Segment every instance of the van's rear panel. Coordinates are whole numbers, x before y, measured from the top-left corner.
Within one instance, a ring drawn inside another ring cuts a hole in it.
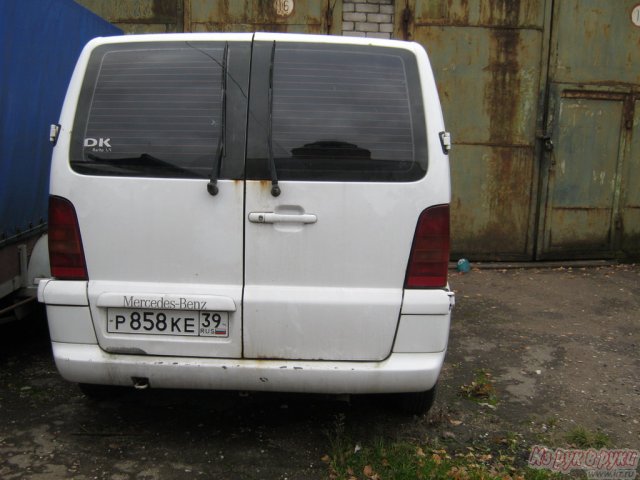
[[[212,41],[117,41],[98,46],[86,53],[78,68],[85,74],[77,93],[70,89],[68,103],[77,105],[76,111],[63,115],[61,137],[55,152],[51,193],[68,199],[76,208],[89,278],[87,293],[98,344],[107,352],[180,356],[241,357],[242,347],[243,226],[245,133],[251,35],[236,35]],[[218,179],[219,195],[213,197],[206,188],[213,171]]]
[[[51,307],[50,321],[62,326],[66,307],[78,333],[65,338],[65,327],[54,328],[58,367],[71,381],[124,384],[129,377],[156,376],[152,385],[203,388],[230,388],[341,392],[370,392],[426,390],[435,383],[446,349],[451,301],[446,284],[447,242],[432,240],[448,234],[448,212],[441,233],[426,229],[418,223],[430,207],[450,202],[448,163],[438,133],[444,130],[436,89],[424,50],[416,44],[348,38],[269,34],[186,34],[97,39],[84,50],[70,86],[61,118],[61,132],[53,158],[51,194],[69,201],[77,221],[80,250],[72,254],[86,261],[86,279],[52,280],[41,287],[41,298]],[[445,265],[444,275],[428,289],[405,286],[408,264],[415,256],[417,275],[430,275],[431,264]],[[299,388],[293,388],[289,367],[305,371]],[[223,369],[205,382],[197,367]],[[83,322],[90,317],[96,339]],[[361,370],[363,377],[357,383],[352,376]],[[410,305],[402,304],[409,291]]]

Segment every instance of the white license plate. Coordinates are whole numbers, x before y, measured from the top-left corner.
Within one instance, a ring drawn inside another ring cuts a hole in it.
[[[114,308],[109,308],[107,312],[107,333],[116,333],[160,335],[186,336],[219,337],[228,337],[228,312],[173,310],[149,310]]]

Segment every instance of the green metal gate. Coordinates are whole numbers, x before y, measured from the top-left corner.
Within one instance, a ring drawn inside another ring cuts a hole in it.
[[[638,0],[619,0],[612,2],[593,0],[564,0],[554,2],[549,69],[549,102],[545,128],[551,142],[542,159],[542,189],[537,258],[612,258],[621,250],[631,253],[640,251],[640,182],[638,114],[637,108],[640,90],[640,27],[634,24],[633,12]]]
[[[452,130],[455,146],[451,162],[453,187],[452,224],[453,254],[486,260],[606,258],[624,253],[637,255],[640,250],[640,148],[637,107],[640,100],[640,25],[639,0],[528,0],[451,0],[443,3],[423,0],[395,0],[395,37],[421,42],[428,49],[437,80],[448,128]]]

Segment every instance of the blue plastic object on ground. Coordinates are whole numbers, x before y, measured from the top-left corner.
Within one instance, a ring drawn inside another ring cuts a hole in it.
[[[458,260],[457,265],[457,270],[462,273],[467,273],[469,272],[471,268],[470,263],[467,259],[463,258],[462,258]]]

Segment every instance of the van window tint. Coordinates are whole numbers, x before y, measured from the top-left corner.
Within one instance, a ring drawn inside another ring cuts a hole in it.
[[[272,135],[273,152],[278,178],[284,180],[353,181],[412,181],[423,177],[427,168],[426,130],[421,90],[415,57],[407,50],[367,46],[293,44],[281,42],[276,44],[273,65]],[[260,165],[253,159],[248,159],[248,165]],[[258,157],[269,156],[262,150]]]
[[[91,57],[81,96],[72,138],[71,161],[73,169],[82,173],[115,175],[201,178],[210,175],[219,139],[222,108],[221,86],[224,45],[182,43],[173,45],[115,45],[96,49]]]

